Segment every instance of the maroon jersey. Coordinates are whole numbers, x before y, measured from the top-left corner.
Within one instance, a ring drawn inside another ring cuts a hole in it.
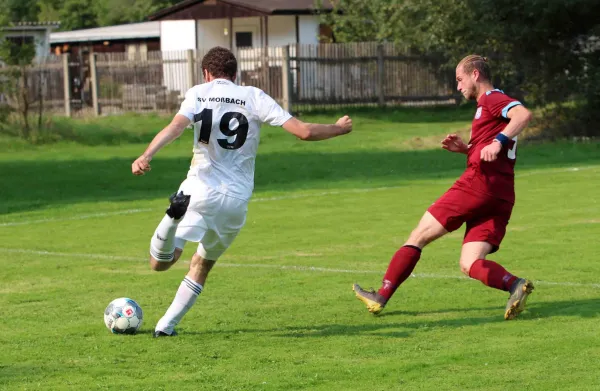
[[[460,187],[465,187],[477,193],[481,193],[514,203],[515,199],[514,188],[514,167],[516,159],[516,137],[503,147],[495,161],[491,162],[485,162],[480,159],[481,150],[492,142],[497,135],[504,130],[509,121],[507,117],[508,111],[513,107],[522,103],[506,95],[500,90],[495,89],[484,94],[478,101],[477,110],[472,125],[466,170],[456,183]]]

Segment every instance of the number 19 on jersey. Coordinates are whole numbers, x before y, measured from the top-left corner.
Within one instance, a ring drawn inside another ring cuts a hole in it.
[[[226,138],[221,138],[217,139],[218,144],[225,149],[238,149],[244,145],[247,137],[249,126],[248,119],[244,114],[237,112],[226,112],[221,118],[219,122],[218,130],[227,137],[231,137],[235,136],[235,140],[231,142]],[[205,144],[209,144],[211,133],[213,129],[213,110],[205,108],[199,113],[194,115],[194,123],[201,122],[200,132],[198,142]],[[237,121],[237,126],[234,125]]]

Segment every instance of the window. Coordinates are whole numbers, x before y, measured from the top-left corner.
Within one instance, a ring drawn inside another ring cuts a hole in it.
[[[127,57],[128,61],[147,61],[148,57],[148,48],[146,43],[142,43],[140,44],[127,44],[126,49]]]
[[[136,59],[137,48],[135,44],[128,44],[130,45],[126,45],[126,47],[127,57],[128,61],[135,61]]]
[[[246,47],[252,47],[252,32],[236,32],[235,37],[235,43],[237,48]]]
[[[141,61],[147,61],[148,59],[148,48],[146,43],[141,43],[143,44],[139,44],[139,52]]]
[[[9,36],[5,38],[9,45],[9,56],[12,58],[17,58],[23,56],[28,56],[24,53],[30,54],[28,53],[35,50],[34,45],[34,38],[31,36]],[[35,52],[31,53],[33,58]]]

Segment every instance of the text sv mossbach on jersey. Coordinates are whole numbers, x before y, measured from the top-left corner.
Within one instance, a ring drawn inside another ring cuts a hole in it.
[[[208,98],[208,102],[223,103],[227,103],[246,106],[246,102],[244,100],[232,98],[221,97],[217,97],[203,98],[199,97],[196,99],[200,102],[207,102]]]

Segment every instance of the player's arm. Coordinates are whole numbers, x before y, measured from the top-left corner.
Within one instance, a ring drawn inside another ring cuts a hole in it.
[[[532,117],[531,112],[527,109],[518,101],[514,101],[503,107],[501,115],[509,120],[509,122],[503,131],[498,134],[490,145],[488,145],[481,150],[481,160],[491,162],[495,160],[504,146],[511,142],[512,139],[520,134],[528,124]]]
[[[347,115],[337,120],[336,124],[325,124],[307,123],[292,117],[281,126],[287,131],[304,141],[320,141],[349,133],[352,129],[352,120]]]
[[[351,132],[352,128],[352,120],[347,116],[342,117],[334,124],[322,124],[306,123],[292,116],[286,111],[271,97],[259,89],[255,89],[255,97],[257,116],[261,122],[269,124],[272,126],[281,126],[287,131],[304,141],[318,141],[331,138]]]
[[[142,175],[151,169],[150,164],[149,164],[155,154],[162,148],[177,138],[180,137],[185,129],[192,122],[189,118],[181,114],[177,114],[173,119],[169,125],[168,125],[156,135],[143,154],[132,163],[132,173],[135,175]]]
[[[510,120],[506,127],[500,134],[506,136],[509,140],[519,135],[524,129],[528,124],[532,117],[531,112],[522,105],[516,105],[507,112],[506,117]]]

